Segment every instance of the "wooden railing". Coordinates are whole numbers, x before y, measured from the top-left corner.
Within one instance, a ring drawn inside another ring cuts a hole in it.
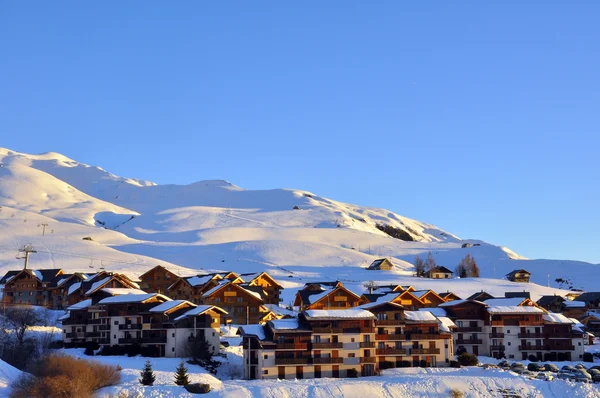
[[[313,334],[314,333],[343,333],[343,329],[341,328],[330,328],[316,327],[312,329]]]
[[[376,340],[402,340],[406,340],[406,335],[404,334],[376,334],[375,337]]]
[[[440,349],[438,348],[412,348],[411,351],[411,355],[431,355],[440,354]]]
[[[334,364],[343,363],[343,358],[341,357],[316,357],[314,358],[313,359],[313,364]]]
[[[297,358],[277,358],[276,356],[275,360],[275,364],[278,365],[295,365],[308,364],[312,363],[310,358],[303,357]]]
[[[376,320],[375,322],[376,326],[398,326],[403,325],[406,323],[402,320]]]
[[[376,363],[376,357],[360,357],[360,363]]]
[[[315,349],[338,349],[343,348],[343,343],[325,342],[316,342],[312,343],[312,348]]]
[[[540,351],[544,350],[544,346],[542,345],[521,345],[520,347],[519,345],[519,350],[524,351]]]
[[[457,332],[481,332],[483,328],[479,327],[458,327],[457,330]]]
[[[531,332],[527,332],[525,333],[518,333],[518,337],[521,338],[543,338],[545,337],[544,333],[537,333]]]
[[[490,338],[504,338],[504,333],[493,332],[489,334],[490,336]]]
[[[307,343],[283,343],[281,344],[276,344],[276,349],[285,350],[289,349],[294,350],[306,350],[308,347]]]
[[[376,351],[376,355],[406,355],[407,353],[407,349],[401,348],[387,348],[383,349],[377,349]]]
[[[482,340],[480,339],[457,339],[456,344],[482,344]]]

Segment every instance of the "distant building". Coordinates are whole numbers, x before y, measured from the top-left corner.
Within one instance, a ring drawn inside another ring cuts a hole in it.
[[[306,284],[303,289],[299,290],[296,295],[293,305],[299,307],[301,311],[313,309],[349,309],[363,304],[362,298],[349,290],[339,281],[333,282],[316,282]]]
[[[514,270],[505,276],[507,280],[514,282],[529,283],[530,281],[530,277],[531,273],[526,270],[522,269],[517,269],[519,270]]]
[[[148,292],[154,292],[164,294],[166,294],[168,288],[180,277],[159,264],[140,276],[140,288]]]
[[[368,270],[391,270],[395,267],[394,266],[391,262],[391,261],[386,258],[382,258],[384,259],[379,259],[372,262],[367,269]]]
[[[453,271],[449,270],[448,268],[441,266],[437,266],[424,273],[424,277],[428,278],[437,279],[451,279],[453,274]]]
[[[466,298],[468,299],[465,300],[471,300],[484,301],[486,300],[495,298],[495,297],[488,293],[482,290],[483,291],[477,292]]]
[[[520,292],[505,292],[505,298],[521,298],[526,299],[524,298],[530,299],[531,297],[530,292],[524,291]]]
[[[556,295],[547,295],[542,297],[535,303],[539,306],[549,311],[557,313],[562,312],[563,308],[562,304],[566,301],[563,297]]]
[[[454,293],[447,291],[449,292],[438,293],[439,296],[447,302],[455,300],[461,300],[461,297],[460,297]]]
[[[600,292],[586,292],[573,299],[573,301],[584,302],[586,305],[588,310],[593,312],[600,313]]]

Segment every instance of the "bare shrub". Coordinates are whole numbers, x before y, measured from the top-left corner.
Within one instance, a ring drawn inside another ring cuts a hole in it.
[[[231,380],[237,379],[241,378],[243,374],[243,370],[241,366],[236,364],[228,363],[224,370],[224,375]]]
[[[18,379],[13,385],[11,396],[16,397],[36,396],[54,398],[80,398],[92,397],[94,391],[104,387],[114,385],[120,381],[119,369],[114,366],[106,365],[93,361],[88,361],[62,355],[48,355],[39,360],[32,371],[35,377],[25,375]]]
[[[457,389],[452,389],[451,392],[451,397],[454,398],[464,398],[465,394],[461,391]]]

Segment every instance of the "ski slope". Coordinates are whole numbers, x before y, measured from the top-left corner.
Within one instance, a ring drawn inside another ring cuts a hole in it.
[[[284,301],[289,301],[297,288],[307,282],[326,279],[340,279],[353,290],[362,293],[364,281],[373,280],[379,283],[398,283],[441,291],[452,291],[464,297],[482,289],[500,295],[505,291],[529,290],[534,298],[543,294],[566,293],[558,290],[557,278],[569,279],[574,288],[595,289],[600,281],[598,265],[568,260],[528,260],[506,248],[478,240],[464,240],[435,226],[405,217],[386,210],[343,203],[306,191],[290,189],[246,190],[223,180],[202,181],[187,185],[160,185],[147,181],[116,176],[98,167],[88,166],[54,152],[37,155],[24,154],[0,148],[0,272],[22,267],[22,260],[16,258],[18,247],[31,243],[38,252],[31,256],[31,268],[61,267],[66,270],[92,272],[103,268],[138,276],[159,263],[172,268],[181,275],[217,270],[244,272],[269,271],[286,286]],[[472,255],[480,266],[482,278],[435,281],[412,277],[415,256],[425,257],[431,251],[437,263],[453,269],[466,254]],[[515,284],[499,278],[516,268],[524,268],[532,272],[532,284]],[[365,267],[379,257],[389,257],[396,266],[395,271],[365,271]],[[376,224],[384,224],[403,230],[413,241],[395,239],[376,228]],[[47,224],[46,235],[42,236],[42,224]],[[464,243],[478,244],[462,249]]]

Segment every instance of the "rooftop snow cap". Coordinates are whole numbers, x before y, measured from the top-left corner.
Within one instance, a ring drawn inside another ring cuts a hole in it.
[[[309,310],[302,312],[308,320],[315,319],[325,319],[346,320],[363,319],[367,320],[376,319],[375,315],[367,310],[361,309],[349,309],[345,310]]]

